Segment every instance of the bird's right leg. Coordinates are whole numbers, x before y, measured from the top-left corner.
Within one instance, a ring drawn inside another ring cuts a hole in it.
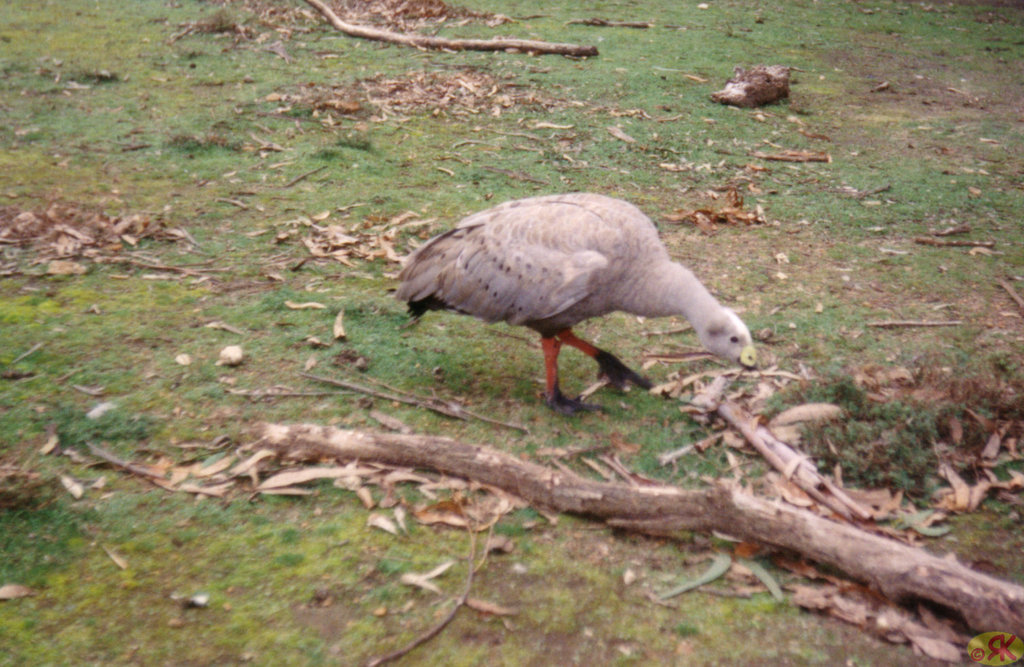
[[[649,389],[653,386],[650,381],[630,369],[614,355],[591,344],[575,336],[571,329],[566,329],[556,334],[558,341],[576,348],[593,358],[599,364],[599,376],[607,379],[609,383],[620,389],[625,389],[628,382],[645,389]]]
[[[591,411],[601,409],[596,405],[586,403],[580,400],[567,397],[560,391],[558,380],[558,369],[557,360],[562,343],[556,337],[542,337],[542,347],[545,360],[546,382],[545,400],[548,406],[560,413],[570,415],[582,410]]]

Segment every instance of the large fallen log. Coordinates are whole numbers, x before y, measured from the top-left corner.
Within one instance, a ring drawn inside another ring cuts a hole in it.
[[[418,48],[457,51],[466,50],[489,51],[514,51],[535,54],[551,54],[580,57],[598,55],[598,49],[593,46],[509,38],[483,39],[453,39],[417,34],[399,33],[344,21],[329,7],[320,0],[305,0],[308,4],[317,10],[333,27],[349,36]]]
[[[853,525],[836,522],[782,503],[758,498],[724,482],[702,490],[686,490],[671,486],[639,486],[593,481],[568,472],[553,470],[487,447],[435,436],[369,433],[305,424],[261,426],[259,447],[271,448],[283,458],[357,460],[428,469],[498,487],[540,507],[602,519],[609,525],[654,535],[671,536],[687,531],[719,531],[739,539],[799,553],[809,559],[830,565],[869,585],[893,601],[907,604],[923,601],[933,602],[960,617],[976,632],[997,630],[1024,636],[1024,588],[969,569],[958,562],[866,532]]]

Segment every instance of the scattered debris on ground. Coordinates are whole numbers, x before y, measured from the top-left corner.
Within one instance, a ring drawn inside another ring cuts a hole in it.
[[[109,215],[95,209],[68,202],[52,202],[44,208],[32,210],[14,206],[0,207],[0,247],[11,246],[29,250],[35,255],[32,264],[49,263],[49,272],[53,274],[70,274],[85,273],[85,267],[74,260],[83,259],[99,260],[136,247],[142,239],[169,241],[189,240],[189,236],[184,230],[167,227],[161,222],[144,213]],[[0,266],[0,276],[5,267]]]
[[[400,263],[401,257],[395,246],[400,231],[429,223],[411,211],[391,218],[367,217],[360,223],[345,226],[338,224],[324,224],[330,214],[320,214],[312,218],[304,216],[279,223],[280,230],[275,234],[274,242],[280,244],[299,237],[312,257],[318,259],[332,259],[351,267],[358,261],[373,261],[382,259],[389,263]]]
[[[711,192],[712,198],[724,200],[719,208],[682,209],[664,216],[666,221],[679,223],[686,222],[693,224],[701,231],[708,234],[714,234],[716,224],[763,224],[767,222],[763,208],[759,205],[752,211],[744,208],[744,198],[735,187],[730,187],[722,194]]]
[[[329,4],[340,17],[352,21],[357,21],[403,32],[411,32],[427,26],[451,21],[458,25],[474,22],[481,22],[490,27],[495,27],[512,21],[509,17],[499,14],[480,12],[457,6],[450,5],[441,0],[333,0]]]
[[[706,425],[712,434],[700,443],[701,449],[722,444],[733,468],[735,488],[834,520],[843,515],[859,530],[914,545],[948,531],[941,523],[951,512],[974,511],[990,491],[1017,495],[1024,486],[1024,475],[1012,472],[1010,481],[994,480],[990,467],[1021,458],[1015,445],[1023,422],[992,420],[985,428],[992,430],[981,456],[990,463],[977,484],[970,485],[944,461],[937,473],[951,485],[935,496],[933,509],[919,510],[899,491],[845,488],[839,467],[833,476],[820,475],[813,461],[790,445],[801,441],[802,424],[840,423],[849,418],[848,406],[819,402],[796,405],[767,420],[764,415],[769,398],[807,379],[772,368],[761,371],[759,382],[728,386],[735,369],[676,375],[653,391],[681,400],[681,410]],[[136,462],[122,459],[103,448],[88,443],[86,451],[50,443],[46,454],[64,454],[81,463],[96,459],[167,491],[218,498],[316,494],[308,485],[331,479],[334,486],[354,492],[368,513],[366,528],[406,536],[408,517],[422,524],[478,532],[490,530],[505,514],[527,506],[523,500],[487,483],[424,471],[418,465],[394,461],[346,460],[325,450],[282,447],[264,437],[231,451],[221,451],[205,459],[177,462],[165,455]],[[826,579],[825,587],[792,586],[794,603],[851,622],[892,642],[909,642],[929,656],[947,660],[959,655],[963,630],[927,610],[898,607],[855,582],[821,574],[810,562],[778,565],[808,579]],[[667,593],[645,592],[652,602],[707,585],[724,576],[732,582],[725,592],[741,596],[765,589],[780,599],[783,594],[773,575],[751,558],[761,547],[739,543],[731,557],[720,555],[704,575]],[[663,486],[659,481],[631,472],[619,457],[582,452],[537,453],[566,474],[577,475],[568,466],[574,460],[624,488]],[[871,400],[883,401],[927,390],[913,373],[900,367],[870,367],[851,372],[851,378]],[[760,477],[748,477],[735,451],[749,451],[752,444],[776,469]],[[65,489],[79,499],[89,495],[94,485],[69,473],[60,477]],[[401,582],[433,591],[431,581],[449,567],[441,564],[436,571],[408,577]],[[330,382],[344,389],[391,400],[395,396],[340,380]],[[371,417],[385,429],[406,433],[407,426],[375,410]],[[386,436],[354,431],[345,437],[360,439],[429,438],[413,435]],[[379,221],[391,229],[420,220],[410,213],[397,219]],[[277,401],[303,392],[267,390],[260,396]],[[397,487],[415,484],[423,500],[414,501]],[[484,551],[514,549],[514,540],[492,547],[490,537]],[[436,401],[401,401],[436,412]],[[447,417],[466,418],[461,409],[440,411]],[[326,442],[333,442],[330,429],[321,429]],[[326,232],[327,228],[311,223],[304,226]],[[537,471],[551,469],[530,463]],[[178,446],[189,452],[191,442]]]
[[[423,110],[436,114],[447,113],[457,116],[485,114],[497,116],[514,107],[527,107],[547,111],[568,106],[568,103],[543,96],[531,89],[473,68],[461,68],[454,71],[419,71],[396,77],[380,75],[359,80],[345,86],[306,86],[293,93],[272,93],[266,100],[312,109],[315,117],[331,114],[344,117],[363,117],[370,115],[374,121],[383,121],[393,116]]]

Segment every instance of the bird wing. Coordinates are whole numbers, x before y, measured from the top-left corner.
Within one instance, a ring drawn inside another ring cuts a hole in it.
[[[592,274],[607,265],[608,260],[598,252],[582,251],[570,254],[541,245],[519,245],[511,249],[504,249],[482,236],[476,239],[471,237],[449,268],[439,274],[435,296],[453,308],[490,322],[503,320],[515,325],[554,316],[588,296]]]
[[[549,318],[562,312],[587,297],[600,281],[596,276],[613,262],[615,249],[622,247],[622,230],[599,211],[578,202],[570,195],[537,198],[508,203],[467,217],[455,228],[433,239],[411,256],[399,277],[402,282],[396,297],[410,302],[435,298],[449,308],[490,321],[506,321],[517,324]]]

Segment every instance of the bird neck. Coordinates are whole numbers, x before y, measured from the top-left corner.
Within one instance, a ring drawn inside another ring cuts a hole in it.
[[[648,311],[642,314],[654,317],[658,316],[683,315],[694,327],[699,332],[703,332],[712,318],[722,312],[722,307],[690,270],[675,262],[666,262],[648,274],[649,286],[645,291],[651,296]]]

